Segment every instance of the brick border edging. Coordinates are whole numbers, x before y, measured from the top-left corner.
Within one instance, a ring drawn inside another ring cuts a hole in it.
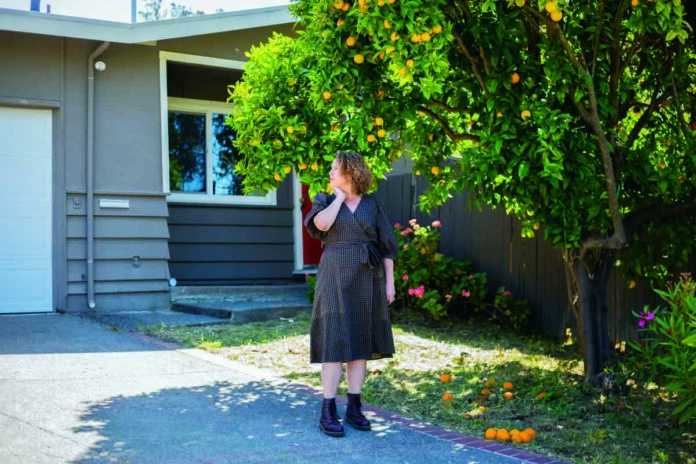
[[[571,461],[562,460],[554,457],[545,456],[496,442],[473,437],[427,423],[421,422],[396,413],[391,412],[370,404],[364,403],[362,409],[373,413],[381,418],[423,434],[471,448],[484,451],[519,460],[523,462],[535,464],[572,464]],[[143,342],[152,344],[164,349],[178,350],[185,347],[177,343],[165,341],[141,332],[130,332],[129,335]],[[283,379],[295,390],[319,398],[323,397],[321,392],[308,386]],[[347,402],[346,396],[337,396],[337,404],[344,406]]]

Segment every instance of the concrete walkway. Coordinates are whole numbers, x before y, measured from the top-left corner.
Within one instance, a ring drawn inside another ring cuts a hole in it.
[[[482,464],[557,463],[561,461],[427,426],[371,407],[367,412],[373,422],[373,432],[359,432],[347,426],[345,438],[328,438],[318,430],[319,397],[310,389],[288,383],[270,374],[199,350],[178,348],[135,332],[122,332],[75,315],[0,316],[0,464],[112,463],[206,463],[382,463],[451,463]],[[129,317],[122,313],[118,320],[127,325]]]

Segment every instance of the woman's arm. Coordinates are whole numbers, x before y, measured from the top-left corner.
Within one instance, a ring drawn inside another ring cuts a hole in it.
[[[327,207],[317,214],[313,219],[314,225],[320,230],[324,232],[328,231],[334,223],[340,209],[341,205],[344,201],[346,196],[345,192],[339,189],[334,189],[335,197],[334,201]]]
[[[392,259],[388,258],[384,258],[384,262],[386,282],[386,289],[387,301],[389,305],[394,301],[395,297],[394,268],[394,263]]]

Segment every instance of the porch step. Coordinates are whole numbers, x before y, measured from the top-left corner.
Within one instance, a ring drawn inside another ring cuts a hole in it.
[[[312,307],[308,299],[309,285],[305,284],[290,284],[284,285],[201,286],[175,287],[171,288],[171,310],[180,312],[210,316],[236,323],[241,323],[268,320],[281,317],[293,317],[303,312],[310,312]]]

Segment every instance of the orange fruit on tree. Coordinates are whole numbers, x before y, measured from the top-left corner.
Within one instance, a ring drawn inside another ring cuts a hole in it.
[[[356,41],[356,38],[351,36],[347,38],[346,41],[347,46],[351,47],[355,45]]]
[[[520,78],[519,74],[515,72],[515,73],[512,74],[511,78],[511,82],[514,84],[518,83],[520,79]]]
[[[377,5],[380,7],[384,5],[384,0],[378,0]]]
[[[440,34],[438,33],[442,32],[442,27],[441,25],[437,25],[432,28],[432,33],[435,34]]]
[[[340,27],[346,22],[342,19],[338,19],[336,24],[338,28],[339,27]]]
[[[419,34],[415,33],[411,36],[411,42],[416,43],[420,42],[421,41],[421,37]]]
[[[378,137],[385,137],[386,135],[386,131],[383,129],[379,129],[377,133]]]
[[[446,373],[442,373],[439,378],[441,382],[446,383],[450,382],[452,379],[451,375]]]
[[[399,40],[400,38],[400,37],[396,32],[392,32],[392,34],[390,36],[391,41],[395,42]]]
[[[374,134],[368,134],[367,139],[368,142],[372,143],[376,141],[376,138]]]
[[[559,10],[558,9],[556,4],[554,1],[550,1],[545,4],[545,9],[548,13],[552,13]]]
[[[279,173],[275,173],[274,175],[274,179],[277,181],[281,181],[282,179],[281,175]]]
[[[639,0],[631,0],[631,6],[633,7],[637,7],[639,4]]]
[[[442,400],[447,402],[452,401],[453,397],[452,393],[448,392],[444,394],[443,393]]]
[[[377,126],[382,126],[384,122],[382,117],[376,117],[374,120],[374,125]]]
[[[341,9],[342,11],[347,12],[350,8],[350,4],[346,2],[347,3],[344,3]]]
[[[501,441],[507,441],[510,439],[510,435],[508,431],[505,429],[499,429],[496,434],[496,438]]]
[[[515,0],[516,5],[519,7],[523,7],[525,5],[526,1],[524,0]]]
[[[316,162],[311,165],[311,169],[314,171],[318,170],[318,164]]]
[[[294,128],[292,126],[288,126],[286,130],[290,134],[294,133]]]
[[[510,382],[505,382],[503,385],[503,389],[508,390],[510,391],[514,389],[514,385]]]
[[[412,59],[410,59],[406,61],[406,65],[409,67],[413,67],[414,65],[414,60]]]
[[[561,11],[555,11],[550,14],[551,18],[554,22],[558,22],[562,20],[563,15]]]
[[[429,32],[425,32],[420,35],[421,42],[427,42],[431,40],[431,36]]]
[[[391,27],[390,23],[386,19],[383,21],[383,25],[385,29],[390,29]]]
[[[284,173],[287,174],[291,172],[292,168],[288,166],[285,166],[283,169]]]
[[[383,89],[379,89],[375,94],[376,97],[379,98],[383,97],[385,95],[385,91]]]
[[[355,63],[360,64],[362,64],[364,61],[364,56],[361,54],[356,54],[353,59]]]
[[[344,1],[342,0],[337,0],[337,1],[333,3],[333,5],[336,10],[340,10],[342,9],[344,5]]]
[[[306,169],[307,168],[307,164],[303,162],[299,165],[299,169],[302,170]]]
[[[400,68],[398,71],[401,76],[406,76],[408,74],[408,70],[405,68]]]
[[[330,91],[325,91],[322,93],[322,97],[326,100],[330,99],[332,95]]]
[[[513,393],[508,391],[503,394],[504,399],[508,400],[512,400],[514,396],[514,394]]]
[[[521,116],[522,120],[526,120],[527,118],[531,117],[531,113],[529,110],[525,110],[521,112]]]
[[[388,3],[391,4],[395,3],[396,0],[388,0]]]
[[[440,168],[437,166],[433,166],[431,169],[432,174],[435,175],[439,175],[440,171]]]

